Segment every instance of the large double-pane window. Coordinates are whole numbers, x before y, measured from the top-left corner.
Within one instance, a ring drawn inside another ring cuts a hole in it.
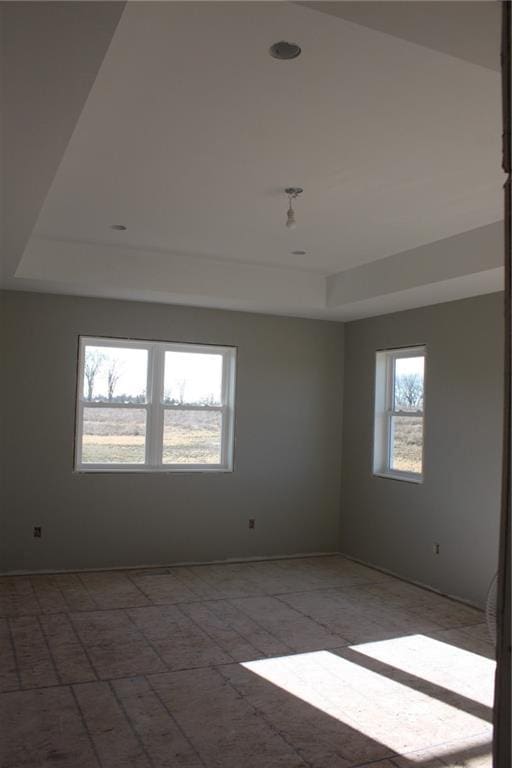
[[[203,470],[231,470],[233,459],[235,348],[200,345],[81,337],[80,341],[78,398],[77,411],[76,468],[83,471],[120,470],[142,471]]]
[[[376,360],[375,417],[374,446],[374,472],[400,479],[421,480],[423,476],[424,414],[425,346],[377,352]]]

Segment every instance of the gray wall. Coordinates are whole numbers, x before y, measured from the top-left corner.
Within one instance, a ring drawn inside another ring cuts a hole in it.
[[[4,291],[1,312],[3,429],[0,450],[5,484],[2,503],[1,570],[68,569],[190,561],[335,550],[338,536],[340,493],[343,325],[334,323],[151,304]],[[78,334],[117,336],[237,345],[238,353],[235,471],[231,474],[78,475],[72,471]],[[32,526],[43,525],[43,539],[32,539]],[[256,530],[248,531],[249,517],[256,518]]]
[[[481,605],[496,562],[499,507],[502,398],[502,295],[496,294],[345,324],[161,305],[4,291],[0,296],[1,389],[0,496],[1,503],[0,570],[70,569],[166,563],[337,550]],[[238,346],[237,411],[234,474],[78,475],[72,471],[78,334],[120,336],[226,344]],[[424,343],[428,346],[424,484],[418,485],[372,477],[373,386],[375,350]],[[343,337],[345,341],[344,425],[341,503],[340,492]],[[43,539],[32,539],[32,526],[43,525]],[[248,530],[248,517],[256,518],[256,531]],[[440,555],[433,555],[432,543],[440,542]]]
[[[349,323],[345,327],[344,427],[340,551],[480,605],[484,603],[487,586],[496,568],[500,495],[502,410],[503,332],[503,294],[492,294],[475,298]],[[372,476],[373,405],[375,350],[423,343],[427,344],[425,448],[424,483],[420,485]],[[433,542],[440,543],[440,555],[433,554]]]

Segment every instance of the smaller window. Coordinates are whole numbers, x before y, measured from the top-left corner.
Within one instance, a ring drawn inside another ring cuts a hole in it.
[[[424,385],[426,350],[424,346],[410,348],[379,351],[376,356],[374,445],[373,468],[374,474],[405,480],[420,482],[423,477],[424,413]]]

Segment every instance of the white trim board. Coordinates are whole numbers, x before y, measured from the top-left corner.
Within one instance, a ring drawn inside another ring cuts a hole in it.
[[[166,568],[231,564],[250,562],[258,562],[299,559],[318,557],[340,556],[349,560],[394,577],[403,582],[408,583],[456,602],[470,606],[484,613],[483,609],[475,603],[464,598],[445,593],[433,587],[409,578],[404,577],[388,569],[374,565],[366,561],[338,551],[319,552],[315,551],[309,553],[287,554],[263,556],[238,557],[205,561],[185,561],[170,563],[145,565],[145,564],[126,566],[115,566],[95,568],[65,569],[53,570],[49,569],[31,570],[1,571],[0,576],[23,576],[68,573],[77,573],[144,570],[155,570]]]
[[[400,575],[395,572],[380,566],[375,565],[365,560],[354,557],[343,552],[337,552],[337,554],[347,559],[388,575],[392,576],[403,582],[408,583],[451,600],[460,603],[470,606],[484,613],[484,609],[480,605],[465,598],[445,593],[434,587],[404,576]]]
[[[23,576],[68,573],[79,573],[96,572],[140,570],[144,569],[148,570],[155,569],[226,564],[232,564],[248,562],[255,562],[296,559],[315,557],[323,557],[340,555],[341,553],[334,551],[323,552],[313,551],[315,552],[292,554],[285,554],[262,556],[238,557],[205,561],[183,561],[170,563],[154,564],[146,564],[123,566],[109,566],[94,568],[54,569],[0,571],[0,576]]]

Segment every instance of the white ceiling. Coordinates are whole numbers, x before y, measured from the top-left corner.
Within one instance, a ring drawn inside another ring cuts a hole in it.
[[[179,302],[341,319],[438,301],[500,289],[501,240],[500,101],[500,75],[489,66],[492,34],[499,47],[499,27],[494,4],[488,17],[482,2],[480,15],[465,16],[464,2],[449,3],[451,24],[459,6],[460,34],[466,41],[462,58],[404,39],[403,25],[390,35],[397,3],[339,3],[352,18],[357,5],[377,5],[371,27],[343,18],[332,3],[319,3],[323,11],[293,3],[161,3],[127,3],[40,209],[38,219],[15,272],[5,277],[5,286]],[[281,62],[269,57],[268,47],[280,38],[299,42],[304,52],[295,61]],[[284,228],[287,185],[301,185],[306,190],[296,204],[298,227],[291,232]],[[481,47],[475,46],[475,63],[468,61],[468,39],[487,18],[485,67]],[[361,265],[366,265],[368,291],[350,293]],[[424,27],[431,3],[412,3],[418,6],[417,28]],[[431,255],[437,266],[434,274],[422,268]],[[109,229],[114,222],[127,225],[125,233]],[[291,254],[297,248],[307,250],[305,257]]]

